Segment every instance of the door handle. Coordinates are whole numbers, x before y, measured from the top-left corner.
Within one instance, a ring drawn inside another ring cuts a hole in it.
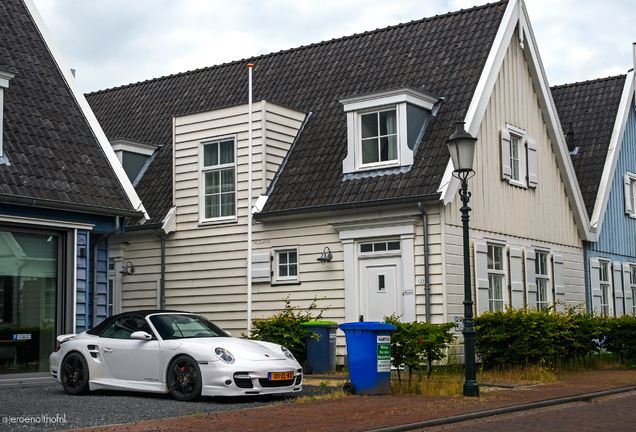
[[[104,352],[107,353],[112,353],[113,351],[113,349],[111,348],[104,347]]]

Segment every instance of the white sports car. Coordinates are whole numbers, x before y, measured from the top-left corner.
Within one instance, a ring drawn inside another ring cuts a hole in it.
[[[301,391],[302,369],[290,351],[278,344],[234,338],[204,317],[191,313],[153,310],[122,313],[108,318],[92,329],[78,334],[58,336],[59,346],[50,357],[50,372],[55,379],[62,384],[66,392],[73,395],[99,389],[124,390],[160,393],[171,393],[174,399],[190,401],[202,396],[261,395]]]

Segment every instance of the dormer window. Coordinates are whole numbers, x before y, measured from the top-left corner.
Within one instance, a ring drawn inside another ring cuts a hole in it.
[[[361,143],[362,165],[369,166],[376,164],[394,163],[398,160],[397,137],[397,117],[395,109],[369,113],[361,115]]]
[[[348,154],[343,163],[344,174],[405,167],[413,165],[413,157],[430,117],[434,115],[439,98],[412,88],[406,87],[339,99],[347,115]]]
[[[160,146],[146,143],[123,139],[112,139],[110,143],[125,171],[130,181],[135,185],[137,184],[139,175],[144,175],[142,171],[153,154]]]

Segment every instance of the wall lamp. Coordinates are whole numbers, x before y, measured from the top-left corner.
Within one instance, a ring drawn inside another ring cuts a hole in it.
[[[332,260],[333,256],[329,248],[330,247],[325,247],[323,250],[321,257],[317,258],[318,261],[322,263],[330,262]]]
[[[122,270],[120,270],[120,273],[126,275],[131,275],[134,273],[135,269],[132,263],[133,262],[128,261]]]

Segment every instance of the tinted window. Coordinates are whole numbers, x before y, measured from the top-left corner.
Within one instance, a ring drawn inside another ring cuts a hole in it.
[[[131,339],[132,333],[140,331],[146,332],[152,335],[152,331],[144,318],[138,315],[127,315],[113,320],[111,324],[107,326],[101,335],[103,338],[126,339]]]
[[[150,317],[151,322],[157,330],[159,334],[164,340],[188,338],[215,337],[229,337],[224,331],[208,320],[198,315],[155,315]]]

